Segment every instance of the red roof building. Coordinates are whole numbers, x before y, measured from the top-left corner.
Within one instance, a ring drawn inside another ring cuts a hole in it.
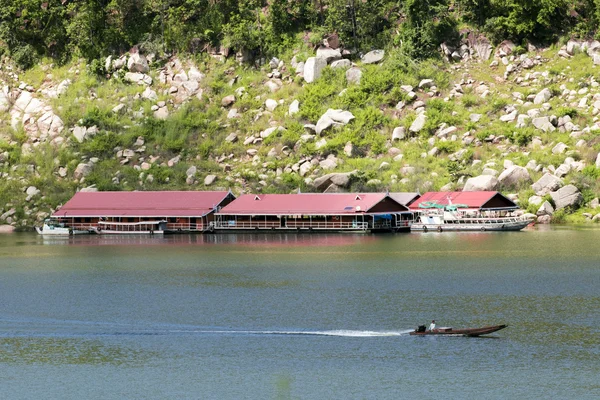
[[[365,193],[359,194],[337,193],[302,193],[298,194],[244,194],[219,211],[216,215],[215,228],[219,230],[237,229],[322,230],[336,231],[341,230],[394,230],[401,226],[408,225],[404,221],[409,219],[410,212],[408,208],[401,204],[385,193]]]
[[[478,191],[466,192],[462,192],[428,192],[419,197],[409,204],[410,210],[421,210],[432,204],[436,204],[441,206],[454,205],[464,205],[463,210],[494,211],[508,211],[520,208],[515,203],[498,192],[492,191]]]
[[[202,231],[207,229],[214,218],[213,214],[222,207],[230,203],[235,197],[230,191],[142,191],[138,192],[79,192],[51,216],[69,224],[71,227],[86,229],[97,226],[101,230],[109,225],[112,230],[119,230],[127,228],[129,231],[138,232],[131,227],[143,225],[144,231],[149,230],[151,224],[158,226],[161,222],[164,229],[156,229],[152,232],[161,230],[172,231]]]

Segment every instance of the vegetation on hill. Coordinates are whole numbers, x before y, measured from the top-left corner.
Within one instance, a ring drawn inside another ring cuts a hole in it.
[[[600,21],[600,4],[595,0],[362,0],[79,0],[51,0],[43,2],[36,0],[2,0],[0,7],[0,40],[16,62],[25,69],[33,66],[40,57],[49,56],[61,63],[82,55],[89,62],[111,54],[119,54],[138,44],[147,52],[186,53],[196,54],[210,47],[226,46],[238,50],[250,51],[259,56],[279,56],[293,45],[299,32],[305,32],[313,44],[319,43],[325,34],[337,32],[346,47],[362,51],[402,44],[408,56],[424,58],[430,56],[441,42],[458,39],[458,30],[466,23],[476,27],[497,43],[507,38],[519,44],[524,40],[555,41],[559,35],[594,36]]]

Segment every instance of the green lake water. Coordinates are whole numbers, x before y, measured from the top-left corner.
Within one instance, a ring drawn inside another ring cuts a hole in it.
[[[0,235],[0,397],[6,399],[396,399],[426,397],[505,399],[509,398],[600,399],[600,229],[588,227],[543,227],[520,232],[371,235],[197,235],[142,237],[84,236],[52,240],[31,234]],[[439,326],[474,327],[506,323],[509,327],[485,338],[412,337],[407,332],[434,319]]]

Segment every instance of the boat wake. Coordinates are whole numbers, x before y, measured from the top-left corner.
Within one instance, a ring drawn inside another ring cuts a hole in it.
[[[215,336],[248,336],[252,335],[263,336],[277,335],[282,336],[306,336],[366,338],[373,337],[391,337],[408,335],[414,329],[400,330],[349,330],[345,329],[333,330],[253,330],[213,328],[209,328],[190,325],[166,324],[147,324],[138,325],[88,321],[41,319],[10,319],[0,318],[0,337],[47,337],[76,337],[109,336],[190,336],[198,335]]]
[[[346,337],[383,337],[408,335],[413,329],[398,331],[376,331],[354,330],[337,330],[315,331],[296,331],[292,330],[288,331],[283,330],[281,331],[238,331],[234,330],[226,331],[212,331],[208,330],[196,331],[197,333],[210,334],[229,334],[234,335],[238,334],[247,335],[278,335],[301,336],[323,336]]]

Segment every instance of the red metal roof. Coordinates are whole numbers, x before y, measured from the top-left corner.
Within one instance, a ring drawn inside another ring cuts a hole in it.
[[[515,203],[496,191],[464,191],[460,192],[427,192],[410,204],[409,209],[416,210],[422,209],[418,205],[424,202],[435,202],[441,205],[447,205],[451,202],[453,204],[465,204],[471,209],[514,209],[519,207]]]
[[[246,194],[242,195],[226,206],[217,214],[222,215],[324,215],[331,215],[365,213],[386,198],[396,202],[384,193],[367,193],[359,194],[337,193],[301,193],[297,194]]]
[[[53,217],[101,217],[122,216],[145,217],[194,217],[203,216],[211,212],[224,201],[230,192],[222,191],[142,191],[138,192],[78,192],[69,201],[53,214]]]

